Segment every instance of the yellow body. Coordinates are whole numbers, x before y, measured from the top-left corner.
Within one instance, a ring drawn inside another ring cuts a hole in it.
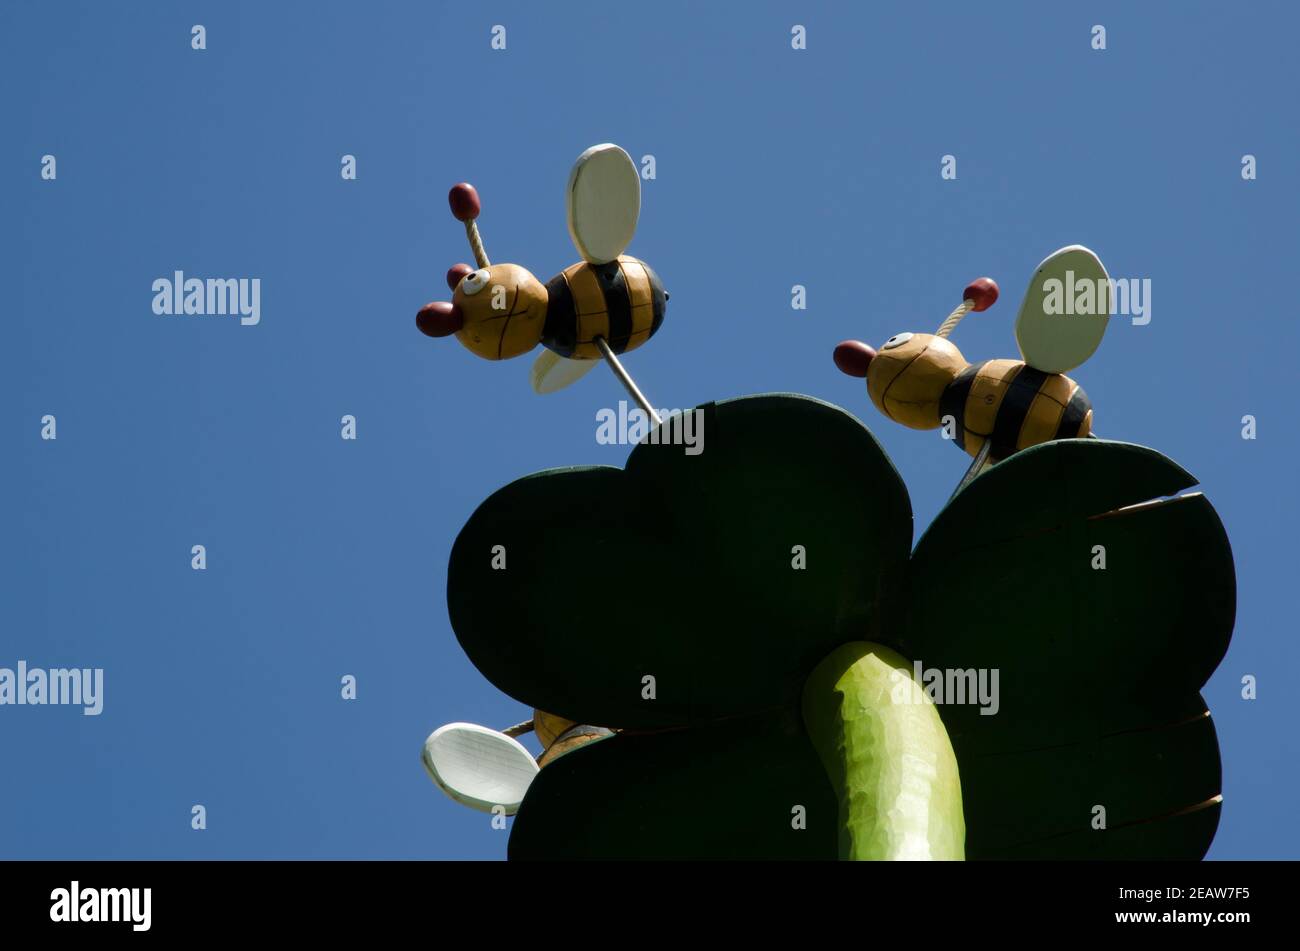
[[[1016,451],[1058,438],[1084,438],[1091,434],[1092,412],[1079,385],[1064,374],[1044,374],[1020,361],[1002,359],[988,361],[968,368],[965,375],[970,377],[969,389],[958,408],[952,409],[963,435],[962,448],[973,456],[977,456],[984,442],[1002,428],[1003,444],[993,446],[992,458],[996,461]],[[1007,400],[1013,389],[1021,390],[1016,399]],[[1079,419],[1076,430],[1070,418],[1072,412]]]
[[[1083,438],[1091,434],[1092,410],[1079,384],[1061,374],[1047,374],[1017,360],[991,360],[971,366],[948,339],[929,334],[900,334],[886,342],[871,360],[867,370],[867,390],[872,401],[885,416],[913,429],[935,429],[951,416],[955,427],[954,441],[970,455],[977,456],[987,438],[995,440],[989,457],[996,462],[1016,451],[1058,438]]]
[[[602,337],[615,353],[625,353],[645,343],[658,328],[663,316],[665,295],[657,277],[645,263],[628,255],[620,255],[616,260],[605,264],[577,263],[567,268],[546,286],[550,301],[550,315],[543,343],[558,354],[571,359],[600,359],[602,355],[594,340]]]
[[[467,293],[473,274],[461,281],[454,292],[453,303],[464,314],[464,321],[456,336],[465,347],[480,357],[492,360],[507,359],[526,353],[534,348],[541,338],[547,315],[547,289],[528,270],[515,264],[505,263],[489,266],[487,279],[475,293]]]
[[[575,263],[544,286],[527,269],[511,263],[490,265],[485,279],[475,271],[461,280],[453,294],[453,303],[463,314],[463,325],[455,335],[465,347],[480,357],[491,360],[508,359],[529,352],[540,342],[562,356],[572,359],[600,359],[602,355],[594,340],[601,336],[616,354],[627,352],[646,342],[662,322],[666,297],[656,274],[640,260],[624,255],[606,264]]]

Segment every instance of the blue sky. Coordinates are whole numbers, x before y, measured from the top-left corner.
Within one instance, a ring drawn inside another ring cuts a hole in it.
[[[1298,206],[1294,38],[1300,18],[1291,4],[652,4],[13,3],[0,11],[0,197],[7,339],[0,355],[5,530],[0,535],[0,665],[104,667],[103,715],[56,707],[0,707],[0,856],[30,858],[500,858],[507,835],[437,793],[419,765],[420,742],[436,725],[460,719],[501,727],[529,715],[477,674],[456,644],[445,615],[445,562],[457,530],[488,493],[520,475],[556,465],[623,462],[627,449],[595,442],[595,413],[623,396],[603,370],[545,399],[527,388],[528,357],[492,364],[415,331],[415,309],[445,294],[444,270],[470,255],[444,196],[455,181],[476,183],[489,255],[526,266],[544,281],[578,258],[566,234],[563,189],[573,158],[605,140],[657,159],[631,252],[653,264],[673,297],[662,331],[626,363],[658,407],[778,390],[803,392],[846,406],[876,432],[909,486],[920,536],[967,465],[944,440],[888,424],[829,359],[838,340],[934,329],[974,276],[998,279],[1004,299],[953,336],[969,360],[1015,356],[1014,313],[1035,264],[1063,244],[1091,246],[1115,276],[1152,280],[1152,322],[1114,321],[1098,353],[1074,374],[1092,397],[1100,434],[1156,447],[1195,473],[1226,524],[1236,556],[1240,607],[1232,649],[1204,692],[1221,734],[1226,804],[1211,858],[1300,858],[1293,794],[1300,779],[1293,578],[1296,507],[1294,228]],[[153,315],[151,282],[179,268],[191,276],[261,278],[261,322]],[[1258,700],[1239,699],[1243,675],[1259,677]],[[808,50],[789,48],[793,23],[807,26]],[[208,570],[190,570],[192,545],[207,546]],[[1091,25],[1106,25],[1108,50],[1090,49]],[[808,310],[790,309],[794,283],[808,286]],[[358,700],[339,698],[342,675],[358,678]],[[192,804],[207,807],[208,829],[190,830]],[[940,180],[942,155],[957,156],[957,180]],[[489,49],[492,25],[507,27],[507,50]],[[43,415],[57,416],[57,441],[39,438]],[[1242,181],[1242,155],[1257,156],[1258,180]],[[339,438],[342,415],[357,417],[358,439]],[[342,155],[357,156],[357,180],[341,180]],[[190,49],[194,23],[207,27],[207,50]],[[1244,414],[1258,418],[1258,439],[1240,438]],[[57,157],[57,180],[40,179],[44,154]]]

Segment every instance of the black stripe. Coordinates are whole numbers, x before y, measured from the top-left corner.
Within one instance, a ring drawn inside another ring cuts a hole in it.
[[[632,333],[631,298],[619,261],[614,261],[600,265],[588,265],[596,277],[604,298],[608,319],[608,333],[607,342],[614,353],[622,353],[626,348]]]
[[[1082,424],[1091,407],[1089,399],[1081,386],[1075,390],[1064,410],[1056,435],[1057,439],[1077,438]]]
[[[1026,364],[1022,364],[1015,376],[1009,381],[1005,395],[997,410],[992,437],[991,457],[996,461],[1003,460],[1016,452],[1019,434],[1034,399],[1049,375]]]
[[[940,400],[940,422],[947,416],[952,416],[955,421],[954,441],[959,449],[966,450],[964,437],[965,433],[964,422],[965,408],[972,385],[981,368],[985,365],[986,361],[978,364],[970,365],[957,376],[944,390]]]
[[[652,299],[652,320],[649,336],[653,336],[663,322],[666,310],[667,296],[661,281],[656,273],[644,262],[640,262],[645,271],[650,283]]]
[[[576,348],[577,320],[572,292],[565,275],[561,273],[546,284],[548,294],[547,311],[541,341],[547,348],[564,357],[572,356]]]

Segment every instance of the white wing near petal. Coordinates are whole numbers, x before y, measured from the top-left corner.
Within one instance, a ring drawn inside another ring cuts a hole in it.
[[[591,370],[598,361],[594,360],[574,360],[562,357],[548,349],[543,349],[531,368],[530,381],[534,392],[542,395],[552,393],[571,385]]]
[[[490,813],[497,806],[501,806],[507,815],[515,815],[539,767],[532,756],[517,740],[489,728],[469,723],[451,723],[437,729],[425,741],[422,753],[423,764],[435,784],[452,799],[477,810]]]

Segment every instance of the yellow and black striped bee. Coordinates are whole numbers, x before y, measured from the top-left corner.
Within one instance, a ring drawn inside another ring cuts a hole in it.
[[[1093,410],[1084,390],[1063,373],[1083,363],[1096,350],[1109,318],[1109,279],[1097,256],[1082,246],[1070,246],[1054,253],[1038,266],[1017,318],[1016,334],[1024,360],[999,359],[970,364],[947,337],[968,312],[985,310],[997,300],[998,287],[989,277],[968,284],[961,303],[934,334],[902,333],[890,338],[878,351],[859,341],[844,341],[835,348],[834,360],[843,373],[866,378],[869,399],[887,417],[913,429],[932,429],[947,425],[957,446],[976,458],[969,475],[1022,449],[1051,440],[1092,436]],[[1060,288],[1081,286],[1087,280],[1096,288],[1090,313],[1059,312]]]
[[[1020,361],[997,359],[970,365],[946,388],[940,402],[941,418],[950,417],[954,420],[954,442],[973,456],[978,455],[985,439],[991,440],[990,461],[997,462],[1019,450],[1054,439],[1081,438],[1091,435],[1092,407],[1081,385],[1061,374],[1048,374]]]
[[[569,233],[583,260],[569,267],[544,285],[526,269],[514,264],[490,264],[475,222],[482,208],[476,190],[466,182],[453,187],[448,198],[453,213],[464,225],[478,268],[458,263],[446,275],[454,299],[427,303],[417,314],[417,327],[428,336],[439,337],[454,334],[468,350],[488,360],[508,359],[530,351],[539,343],[546,348],[534,364],[531,382],[538,393],[552,392],[577,380],[601,359],[636,349],[650,339],[663,323],[668,295],[650,265],[622,253],[635,233],[640,204],[640,177],[630,156],[618,146],[603,143],[586,150],[575,163],[566,190]]]
[[[547,312],[541,339],[543,345],[560,356],[570,359],[597,360],[603,356],[594,339],[603,338],[616,355],[632,350],[644,343],[659,329],[664,317],[667,296],[656,273],[642,261],[627,255],[619,255],[614,261],[598,264],[583,261],[570,266],[546,284]]]

